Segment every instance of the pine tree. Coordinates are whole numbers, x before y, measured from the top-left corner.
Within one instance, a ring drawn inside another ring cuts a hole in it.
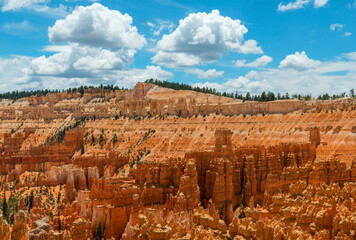
[[[250,100],[250,93],[248,91],[246,95],[246,100]]]
[[[34,195],[33,190],[32,190],[30,194],[28,205],[28,212],[30,213],[31,210],[33,206]]]
[[[57,199],[57,203],[59,204],[61,199],[61,193],[59,191]]]
[[[6,199],[6,197],[5,192],[3,198],[2,210],[4,218],[5,219],[8,221],[9,214],[8,213],[8,205]]]
[[[58,230],[61,231],[62,229],[60,216],[60,212],[58,212]]]
[[[103,236],[103,228],[101,222],[99,222],[99,224],[97,226],[96,236],[96,240],[102,240]]]
[[[84,149],[85,151],[84,146],[84,144],[82,144],[81,147],[81,155],[85,154],[84,153]]]

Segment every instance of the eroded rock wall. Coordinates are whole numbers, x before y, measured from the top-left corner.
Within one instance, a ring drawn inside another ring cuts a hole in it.
[[[138,84],[133,91],[110,91],[90,90],[74,94],[63,93],[25,99],[13,102],[5,100],[0,102],[0,202],[4,193],[9,206],[9,225],[6,220],[0,221],[0,237],[7,238],[13,234],[22,238],[42,239],[80,239],[96,236],[102,229],[105,239],[233,239],[309,239],[353,239],[356,169],[355,100],[317,101],[306,102],[297,100],[279,101],[265,103],[247,102],[211,95],[186,91],[175,91],[147,84]]]

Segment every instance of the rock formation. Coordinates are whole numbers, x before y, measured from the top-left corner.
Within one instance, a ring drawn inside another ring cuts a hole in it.
[[[4,220],[2,214],[0,217],[0,240],[5,240],[10,239],[10,227],[8,223]]]
[[[292,100],[265,102],[242,101],[224,97],[188,91],[177,91],[139,82],[132,91],[87,90],[83,93],[63,93],[29,97],[15,101],[0,100],[0,204],[4,195],[8,205],[8,221],[0,217],[0,239],[84,239],[96,237],[101,226],[104,239],[315,239],[355,239],[356,179],[356,110],[356,100],[348,98],[330,101],[313,101]]]
[[[20,210],[16,215],[15,217],[15,221],[11,232],[11,239],[25,240],[29,239],[28,234],[28,216],[25,212]]]
[[[71,229],[71,239],[75,240],[86,239],[87,239],[88,235],[87,230],[87,224],[85,220],[81,218],[79,218],[73,222],[73,225]]]

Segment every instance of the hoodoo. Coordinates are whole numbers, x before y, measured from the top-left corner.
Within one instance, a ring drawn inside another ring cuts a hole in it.
[[[325,101],[317,100],[280,100],[268,102],[247,101],[185,90],[173,90],[146,83],[138,83],[133,90],[107,90],[89,89],[81,93],[50,93],[45,96],[33,96],[15,101],[0,100],[0,239],[85,239],[89,238],[124,239],[346,239],[355,239],[356,213],[356,100],[351,98]]]

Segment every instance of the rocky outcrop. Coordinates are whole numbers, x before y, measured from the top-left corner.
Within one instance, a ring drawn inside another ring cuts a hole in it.
[[[197,164],[198,179],[201,195],[201,201],[212,199],[217,208],[223,205],[230,209],[231,203],[234,208],[242,198],[248,202],[252,196],[256,201],[261,202],[265,191],[271,192],[275,193],[288,188],[289,184],[297,181],[307,176],[308,171],[305,167],[307,163],[313,162],[316,156],[314,142],[306,143],[297,143],[281,144],[266,148],[264,146],[242,147],[234,151],[231,148],[231,132],[228,130],[219,130],[216,134],[215,152],[194,152],[185,154],[187,159],[194,159]],[[319,134],[319,130],[317,129],[311,133]],[[293,174],[288,174],[283,171],[293,171]],[[226,150],[222,150],[221,146],[225,146]],[[298,174],[299,171],[304,171],[304,173]]]
[[[26,240],[28,240],[29,239],[28,234],[28,216],[24,211],[20,210],[15,216],[15,220],[14,225],[11,232],[11,239]]]
[[[45,217],[41,219],[33,222],[32,224],[32,228],[28,233],[29,239],[32,240],[43,240],[50,239],[50,234],[54,235],[53,234],[53,229],[51,225],[50,226],[48,217]]]
[[[6,240],[10,239],[10,228],[9,224],[5,221],[2,215],[0,215],[0,240]]]
[[[300,100],[290,100],[267,102],[258,102],[250,101],[242,102],[241,100],[189,91],[177,91],[160,87],[146,83],[138,83],[132,91],[107,91],[98,89],[94,90],[90,89],[86,90],[83,94],[77,93],[71,94],[67,93],[51,94],[39,97],[35,96],[23,99],[13,104],[1,103],[0,114],[0,119],[36,119],[41,118],[47,121],[60,118],[65,118],[72,114],[77,118],[84,117],[89,117],[104,118],[113,117],[120,113],[124,115],[132,117],[136,116],[161,115],[178,115],[184,117],[190,117],[198,114],[205,115],[216,113],[224,115],[254,114],[263,113],[282,113],[284,114],[299,110],[304,111],[314,109],[319,112],[332,110],[335,111],[339,110],[346,111],[352,110],[355,104],[355,100],[349,99],[343,99],[335,101],[314,101],[308,102]]]
[[[353,228],[355,219],[349,210],[351,206],[349,200],[355,198],[351,195],[356,191],[355,184],[347,184],[342,187],[335,183],[328,185],[324,183],[317,187],[311,185],[307,186],[306,182],[300,182],[290,185],[290,193],[284,194],[279,194],[272,197],[272,204],[262,207],[248,207],[242,210],[236,211],[234,218],[229,227],[229,233],[233,237],[237,235],[252,239],[288,239],[292,238],[315,239],[339,239],[339,237],[343,237],[347,239],[354,236]],[[242,218],[241,213],[244,215]]]
[[[71,237],[71,239],[76,240],[80,240],[89,238],[88,237],[87,227],[87,223],[84,219],[80,218],[73,222],[73,226],[72,226],[70,231]]]

